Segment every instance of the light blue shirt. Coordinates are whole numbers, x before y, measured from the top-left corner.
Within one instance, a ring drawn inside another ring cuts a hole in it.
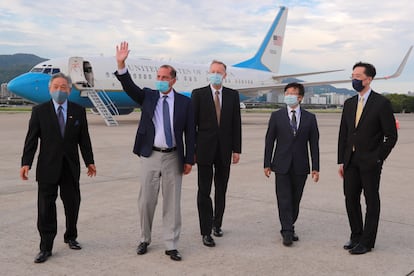
[[[61,106],[62,106],[63,109],[62,110],[63,115],[65,124],[66,124],[67,120],[67,110],[68,102],[66,99],[65,102],[60,105],[53,100],[52,100],[54,105],[56,116],[58,112],[58,107]]]
[[[166,100],[168,104],[169,108],[170,120],[172,134],[173,142],[173,148],[176,144],[174,133],[173,115],[174,111],[174,92],[172,89],[168,94],[164,94],[160,92],[160,98],[159,98],[154,112],[153,119],[152,119],[155,127],[155,131],[154,146],[162,148],[168,148],[164,132],[163,113],[163,105],[164,97],[162,96],[167,96]]]
[[[363,107],[364,107],[370,94],[372,90],[370,89],[362,96],[363,98]],[[360,101],[361,97],[361,96],[358,92],[358,101]]]

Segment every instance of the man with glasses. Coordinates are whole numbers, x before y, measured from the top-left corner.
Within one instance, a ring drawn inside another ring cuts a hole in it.
[[[294,240],[298,242],[299,238],[296,234],[294,225],[298,217],[300,203],[304,187],[308,175],[310,172],[315,183],[319,180],[319,133],[315,115],[305,110],[300,105],[305,93],[303,85],[299,83],[290,83],[284,87],[285,94],[283,99],[287,106],[272,113],[268,125],[265,142],[264,167],[264,173],[266,177],[270,177],[272,171],[275,172],[275,185],[282,239],[285,246],[291,246]],[[308,145],[310,148],[312,171],[310,169],[309,162]]]
[[[338,154],[339,174],[343,181],[343,186],[347,213],[351,231],[350,239],[343,247],[352,254],[364,254],[370,251],[374,247],[377,233],[380,209],[379,184],[383,163],[397,142],[397,131],[392,108],[389,100],[372,90],[370,85],[376,74],[376,69],[372,64],[360,62],[353,65],[352,82],[353,87],[359,94],[345,101],[340,124],[338,144]],[[365,198],[366,207],[365,224],[363,221],[360,200],[362,190]]]

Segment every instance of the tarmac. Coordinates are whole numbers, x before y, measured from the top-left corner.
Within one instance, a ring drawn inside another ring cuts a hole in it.
[[[94,150],[97,173],[96,178],[87,178],[85,166],[82,170],[81,187],[82,199],[78,224],[78,240],[83,247],[80,251],[70,250],[63,241],[64,225],[64,215],[61,200],[57,199],[58,217],[58,232],[51,257],[44,264],[34,264],[33,260],[39,249],[39,235],[36,228],[37,204],[37,187],[34,168],[30,171],[28,182],[19,179],[20,160],[30,112],[0,112],[0,275],[414,275],[414,168],[412,160],[414,150],[414,114],[396,114],[400,124],[398,143],[385,163],[380,187],[381,199],[381,214],[376,246],[371,252],[363,255],[350,255],[343,247],[350,234],[344,201],[342,182],[337,173],[337,141],[340,113],[317,113],[320,135],[320,157],[321,163],[320,182],[314,183],[309,176],[301,204],[301,209],[295,229],[300,240],[289,247],[282,246],[275,196],[274,174],[269,179],[264,176],[263,166],[264,139],[270,114],[242,111],[243,147],[240,163],[232,166],[223,226],[224,236],[216,239],[216,247],[208,248],[202,244],[199,227],[196,203],[197,183],[197,167],[193,167],[191,174],[184,177],[182,189],[182,230],[178,249],[184,258],[181,262],[173,262],[166,254],[162,239],[161,198],[158,204],[153,226],[152,242],[146,255],[136,255],[139,233],[137,200],[140,184],[139,179],[140,171],[139,158],[131,152],[140,113],[116,117],[120,124],[116,127],[107,127],[99,115],[88,114],[89,128]]]

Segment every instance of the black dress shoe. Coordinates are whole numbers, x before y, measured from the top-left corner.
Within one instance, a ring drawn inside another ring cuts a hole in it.
[[[175,250],[166,250],[165,253],[166,255],[170,256],[171,259],[175,261],[180,261],[182,260],[182,256],[181,255],[178,251],[179,250],[173,249]]]
[[[37,255],[34,260],[34,263],[41,263],[45,262],[48,258],[49,257],[52,255],[51,251],[40,251]]]
[[[214,247],[215,245],[214,239],[210,236],[212,235],[204,235],[202,238],[203,244],[206,246],[210,247]]]
[[[355,255],[364,254],[371,251],[371,248],[369,248],[359,243],[359,244],[355,246],[355,247],[350,250],[349,249],[349,253]]]
[[[70,249],[77,250],[83,249],[82,248],[79,243],[75,240],[66,240],[65,243],[67,243]]]
[[[293,237],[292,233],[284,233],[283,235],[282,233],[283,241],[283,245],[287,246],[291,246],[293,242]]]
[[[149,244],[146,242],[141,242],[138,246],[136,251],[138,255],[142,255],[146,253],[147,252],[147,248]]]
[[[294,232],[292,237],[292,241],[299,241],[299,238],[295,232]]]
[[[213,235],[217,237],[222,237],[223,235],[223,230],[222,232],[221,228],[215,227],[213,227]]]
[[[343,248],[346,250],[350,250],[354,248],[354,247],[358,245],[358,243],[351,240],[350,240],[345,244],[344,244]]]

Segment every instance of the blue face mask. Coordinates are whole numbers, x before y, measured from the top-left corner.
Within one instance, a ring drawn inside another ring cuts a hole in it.
[[[156,81],[155,84],[156,90],[158,90],[162,93],[164,93],[168,91],[170,87],[169,86],[169,82],[167,81]]]
[[[69,96],[68,93],[63,91],[58,90],[56,91],[50,92],[50,94],[54,101],[58,103],[58,104],[62,104],[68,97]]]
[[[364,85],[363,87],[362,80],[352,79],[352,85],[353,87],[357,92],[361,92],[365,87]]]
[[[218,85],[222,84],[223,76],[221,74],[215,73],[210,73],[209,76],[209,80],[212,85]]]
[[[298,105],[298,96],[296,95],[285,95],[284,98],[284,104],[285,102],[288,106],[293,107],[297,105]]]

